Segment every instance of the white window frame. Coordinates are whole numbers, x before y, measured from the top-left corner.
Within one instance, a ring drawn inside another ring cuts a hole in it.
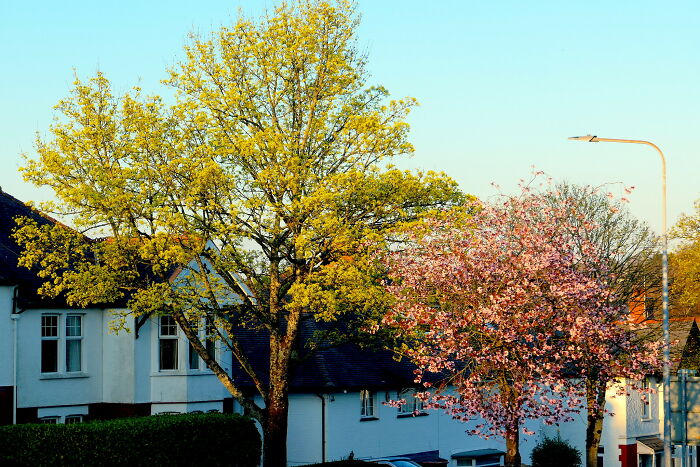
[[[377,398],[375,392],[368,390],[361,390],[360,392],[361,414],[360,412],[361,419],[373,419],[377,418],[376,402]]]
[[[650,386],[649,379],[645,377],[641,382],[641,386],[642,392],[640,392],[640,396],[640,401],[642,405],[641,412],[641,420],[651,420],[651,393],[647,392]],[[644,400],[645,397],[646,403]]]
[[[194,328],[200,340],[207,350],[210,355],[214,360],[218,361],[218,347],[214,338],[209,339],[209,334],[213,335],[217,332],[214,327],[207,324],[203,321],[200,325]],[[188,338],[188,356],[187,369],[190,371],[210,371],[206,364],[196,351]],[[197,365],[192,365],[195,361]]]
[[[414,388],[407,388],[397,392],[397,396],[399,400],[404,399],[406,403],[399,406],[398,411],[398,415],[412,415],[418,413],[423,413],[423,401],[413,395],[417,392]]]
[[[61,322],[60,315],[55,313],[47,313],[41,314],[40,321],[40,334],[41,338],[40,359],[40,371],[42,374],[49,375],[56,374],[61,372]],[[55,363],[55,371],[44,371],[44,352],[43,347],[45,341],[50,341],[55,342],[56,350]],[[55,318],[55,324],[51,324],[50,326],[45,325],[45,318]],[[50,329],[54,329],[54,333],[44,332]]]
[[[173,317],[169,315],[163,315],[158,317],[157,323],[158,331],[158,371],[165,372],[170,372],[179,370],[180,363],[179,360],[179,343],[178,345],[179,337],[178,326]],[[174,368],[163,368],[163,350],[162,341],[166,341],[174,341]],[[168,323],[164,325],[163,321],[168,318],[172,320],[172,324]],[[167,333],[162,332],[167,329]]]
[[[82,414],[72,414],[70,415],[66,415],[64,418],[64,424],[72,424],[83,423],[84,419],[84,415]]]
[[[72,313],[66,315],[64,328],[65,332],[65,344],[62,346],[65,350],[65,373],[82,373],[84,366],[83,350],[84,322],[84,316],[81,314],[76,314]],[[69,342],[78,342],[77,350],[79,357],[79,366],[77,369],[69,370]],[[73,335],[69,336],[69,322],[71,318],[77,318],[79,325],[79,335]]]

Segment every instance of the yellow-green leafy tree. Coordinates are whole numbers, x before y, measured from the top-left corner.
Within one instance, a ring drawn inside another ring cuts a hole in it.
[[[341,0],[334,3],[306,1],[284,4],[254,22],[241,16],[231,28],[222,28],[209,38],[191,37],[184,60],[172,68],[165,83],[176,90],[172,106],[157,97],[143,97],[138,89],[116,97],[102,73],[87,81],[77,80],[71,94],[57,105],[58,115],[47,136],[36,139],[37,156],[28,158],[22,173],[28,181],[54,189],[56,201],[45,208],[75,228],[41,226],[22,220],[15,235],[25,248],[21,263],[38,269],[46,280],[42,292],[82,306],[127,298],[131,316],[171,315],[208,366],[246,410],[261,423],[264,437],[264,463],[268,466],[285,466],[289,380],[298,357],[300,323],[310,319],[350,326],[376,322],[386,300],[373,263],[373,249],[386,247],[429,212],[463,204],[464,197],[445,174],[403,172],[388,165],[392,158],[412,152],[405,118],[415,100],[388,101],[385,88],[367,87],[366,60],[356,47],[357,16],[351,4]],[[207,351],[205,339],[219,339],[231,352],[264,401],[258,405]],[[243,327],[269,337],[269,366],[262,371],[254,366],[235,332]]]
[[[691,215],[684,214],[673,228],[672,237],[681,241],[670,257],[671,293],[675,303],[687,312],[693,314],[697,314],[700,306],[700,199],[695,204],[695,213]]]

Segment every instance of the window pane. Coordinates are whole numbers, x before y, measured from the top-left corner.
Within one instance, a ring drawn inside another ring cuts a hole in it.
[[[81,354],[82,340],[78,339],[71,339],[66,341],[66,372],[76,372],[81,371]]]
[[[160,335],[165,336],[177,336],[177,326],[172,316],[160,316]]]
[[[58,337],[58,316],[54,315],[42,315],[41,320],[41,332],[42,337]]]
[[[82,421],[82,415],[73,415],[69,416],[65,416],[65,424],[72,424],[81,423]]]
[[[189,369],[199,369],[199,356],[191,344],[189,346]]]
[[[66,337],[78,337],[82,336],[81,321],[81,316],[70,315],[66,317]]]
[[[374,416],[374,393],[367,390],[363,390],[360,392],[361,400],[361,416],[366,417],[370,417]]]
[[[205,343],[207,353],[212,359],[216,360],[215,345],[215,341],[211,339],[207,339]]]
[[[41,373],[52,373],[58,371],[58,340],[41,340]]]
[[[160,370],[172,370],[177,369],[177,339],[160,339]]]

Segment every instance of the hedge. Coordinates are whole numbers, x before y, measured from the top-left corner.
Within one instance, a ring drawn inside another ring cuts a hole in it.
[[[66,425],[31,424],[0,427],[0,465],[26,466],[61,465],[152,465],[223,465],[239,467],[253,467],[259,464],[261,452],[261,439],[252,419],[234,414],[182,414],[118,419]]]
[[[566,441],[559,438],[550,438],[546,437],[534,447],[531,458],[533,467],[581,467],[581,456],[580,452]]]

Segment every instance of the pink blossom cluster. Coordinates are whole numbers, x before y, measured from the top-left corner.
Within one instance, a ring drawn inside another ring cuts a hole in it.
[[[391,252],[385,259],[390,278],[386,288],[396,301],[382,323],[397,329],[409,343],[406,354],[417,363],[416,380],[428,389],[418,395],[428,407],[446,410],[456,418],[465,421],[481,420],[469,433],[487,437],[512,435],[520,430],[527,419],[539,419],[548,424],[566,421],[586,403],[586,380],[597,376],[641,378],[658,364],[658,344],[645,346],[634,343],[631,330],[621,322],[622,310],[615,302],[610,286],[600,279],[607,267],[596,246],[587,240],[592,235],[582,235],[582,229],[590,232],[599,227],[594,222],[583,222],[573,213],[574,205],[550,203],[547,194],[525,189],[520,197],[507,197],[496,203],[475,202],[469,223],[453,218],[430,221],[428,233],[414,234],[405,249]]]

